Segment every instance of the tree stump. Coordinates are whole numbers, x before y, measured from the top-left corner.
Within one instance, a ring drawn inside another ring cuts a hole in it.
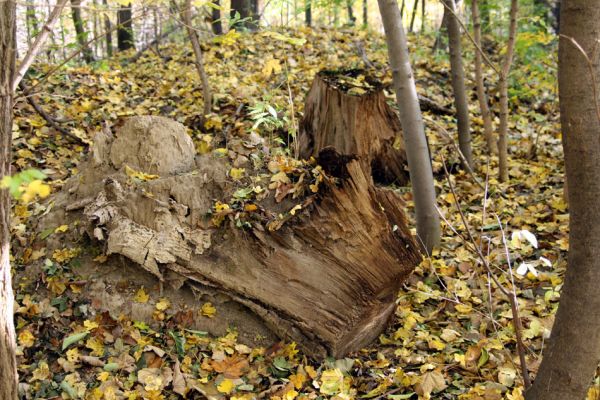
[[[54,208],[42,223],[42,229],[77,220],[80,231],[69,230],[73,240],[79,240],[82,232],[104,247],[105,255],[126,260],[176,288],[186,283],[200,290],[221,293],[247,310],[252,321],[259,319],[279,337],[295,341],[310,355],[339,357],[365,346],[380,334],[393,314],[397,290],[422,257],[406,225],[401,199],[392,191],[374,186],[358,160],[341,155],[329,147],[321,153],[322,167],[280,156],[263,155],[267,167],[254,168],[247,162],[245,177],[235,179],[230,164],[244,153],[255,152],[264,147],[264,140],[252,134],[228,140],[228,155],[213,153],[195,155],[194,146],[182,125],[161,117],[133,117],[114,134],[107,130],[97,135],[89,159],[80,166],[80,173],[66,183],[64,189],[53,198]]]
[[[386,101],[381,84],[364,75],[364,71],[358,70],[346,71],[321,71],[315,78],[306,100],[303,119],[300,125],[299,139],[300,156],[305,158],[316,157],[321,149],[330,145],[343,154],[356,154],[367,176],[372,176],[377,183],[405,185],[409,180],[406,157],[399,118]]]

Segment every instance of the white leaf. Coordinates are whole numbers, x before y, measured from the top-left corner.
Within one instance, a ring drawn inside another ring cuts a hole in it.
[[[540,259],[539,259],[545,266],[552,267],[552,262],[546,258],[544,257],[540,257]]]

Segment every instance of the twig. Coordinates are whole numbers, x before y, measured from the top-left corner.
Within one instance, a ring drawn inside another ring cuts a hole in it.
[[[592,88],[595,105],[596,112],[599,123],[600,121],[600,106],[598,98],[598,93],[597,84],[593,62],[592,61],[586,52],[578,42],[572,37],[567,36],[561,33],[559,36],[568,40],[583,56],[585,58],[590,75],[592,83]]]
[[[48,19],[37,36],[34,42],[27,52],[16,72],[12,84],[13,93],[19,86],[19,84],[46,40],[51,32],[53,26],[56,22],[67,1],[68,0],[60,0],[55,6],[49,16]]]
[[[30,94],[29,90],[21,80],[18,84],[18,86],[22,91],[25,95],[25,97],[28,102],[34,109],[50,126],[66,136],[67,137],[77,142],[82,144],[87,145],[83,140],[68,130],[58,125],[57,121],[43,110],[41,106],[36,103],[34,96],[36,95]]]

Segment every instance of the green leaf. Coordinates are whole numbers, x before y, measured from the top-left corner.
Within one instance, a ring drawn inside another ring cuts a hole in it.
[[[172,331],[169,331],[169,335],[174,339],[178,355],[182,358],[185,356],[185,341],[186,343],[185,337],[176,332]]]
[[[63,343],[62,348],[63,351],[71,345],[76,343],[86,337],[89,333],[88,331],[83,331],[85,332],[81,332],[74,334],[73,334],[64,339]]]
[[[115,371],[119,369],[119,364],[117,363],[108,363],[103,366],[104,371],[111,372]]]
[[[401,400],[410,399],[415,393],[416,392],[411,392],[409,393],[402,394],[396,395],[388,395],[387,397],[388,399],[397,400]]]
[[[75,399],[79,397],[76,390],[65,380],[63,380],[60,385],[60,387],[63,391],[67,393],[70,398]]]

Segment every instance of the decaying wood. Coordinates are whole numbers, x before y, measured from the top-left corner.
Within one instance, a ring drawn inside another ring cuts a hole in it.
[[[366,174],[372,175],[376,182],[406,184],[408,181],[408,173],[406,169],[406,157],[399,118],[387,103],[381,87],[373,84],[372,89],[356,94],[337,84],[338,77],[360,75],[360,70],[334,72],[324,70],[316,76],[307,97],[299,134],[300,148],[300,156],[306,158],[317,155],[321,149],[330,146],[345,154],[357,154]]]
[[[66,183],[64,190],[54,198],[54,211],[47,216],[46,226],[57,220],[79,219],[90,237],[104,244],[106,254],[127,259],[149,272],[162,282],[181,284],[186,282],[197,288],[221,293],[246,308],[254,319],[258,318],[279,337],[295,341],[308,353],[315,356],[330,354],[338,357],[367,345],[381,333],[395,310],[395,293],[420,259],[417,247],[406,225],[401,199],[391,190],[375,187],[359,161],[329,148],[323,151],[320,158],[323,170],[341,177],[328,176],[321,184],[319,191],[305,200],[301,211],[275,225],[254,222],[243,230],[227,220],[219,227],[212,225],[209,213],[216,199],[223,199],[232,189],[231,179],[227,177],[227,158],[219,158],[209,154],[196,156],[193,145],[181,124],[159,117],[136,117],[128,120],[114,137],[107,131],[98,134],[89,160],[80,168],[81,173]],[[160,176],[146,181],[134,181],[124,172],[128,168]],[[272,195],[258,205],[267,208],[272,202],[275,219],[279,213]]]

